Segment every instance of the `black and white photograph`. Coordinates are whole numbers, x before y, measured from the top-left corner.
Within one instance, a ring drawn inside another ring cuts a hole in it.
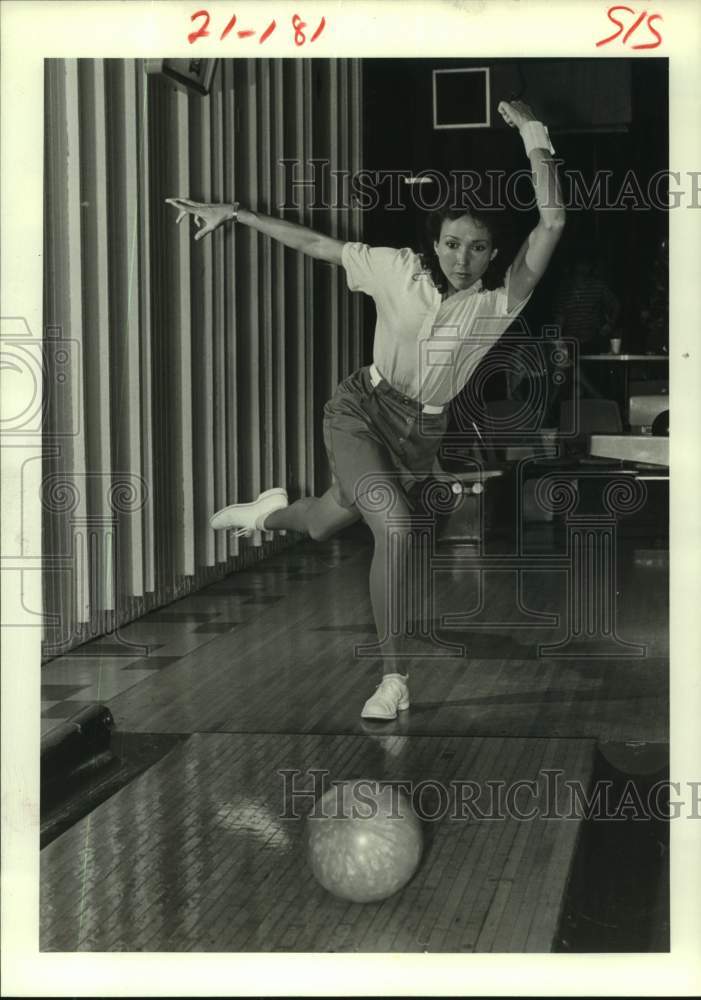
[[[4,863],[3,922],[11,995],[101,995],[98,958],[126,975],[131,958],[163,960],[164,978],[130,979],[122,995],[220,994],[203,976],[214,959],[257,961],[222,995],[506,994],[662,995],[665,974],[676,995],[697,994],[701,773],[698,766],[698,463],[699,71],[688,63],[701,31],[693,3],[614,7],[587,1],[569,4],[263,4],[3,4],[11,37],[36,27],[41,41],[25,72],[39,98],[33,113],[4,123],[4,157],[20,187],[4,184],[2,354],[4,763],[5,825],[14,835]],[[540,955],[539,971],[505,982],[468,979],[474,956],[491,956],[500,974]],[[16,958],[20,903],[34,927],[35,972]],[[58,958],[90,963],[84,980],[78,969],[40,987],[32,976]],[[16,53],[3,79],[3,104],[24,98]],[[307,962],[311,978],[289,970],[273,988],[266,977],[292,957]],[[368,977],[327,981],[329,959]],[[61,41],[52,40],[50,7],[62,8]],[[199,959],[197,979],[178,970]]]

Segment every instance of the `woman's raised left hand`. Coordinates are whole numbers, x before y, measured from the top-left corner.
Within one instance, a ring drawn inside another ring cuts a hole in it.
[[[535,115],[531,108],[523,101],[517,100],[512,102],[502,101],[498,104],[497,110],[509,126],[520,129],[526,122],[537,120]]]

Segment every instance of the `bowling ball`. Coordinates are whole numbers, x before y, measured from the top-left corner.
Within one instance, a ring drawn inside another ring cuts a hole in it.
[[[313,873],[322,886],[338,897],[357,902],[368,902],[382,900],[392,895],[408,883],[418,867],[423,847],[422,825],[405,794],[389,785],[367,780],[338,782],[317,801],[307,820],[308,857]]]
[[[669,768],[669,748],[667,744],[642,741],[630,741],[626,742],[614,741],[608,742],[604,741],[598,745],[598,751],[607,762],[624,776],[662,775]]]
[[[669,410],[664,410],[655,417],[652,426],[652,436],[669,436]]]

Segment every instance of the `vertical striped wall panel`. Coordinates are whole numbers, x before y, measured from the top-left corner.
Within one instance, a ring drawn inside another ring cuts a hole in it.
[[[194,442],[192,451],[201,457],[194,483],[194,518],[196,530],[196,562],[201,565],[215,566],[215,537],[208,524],[208,514],[215,510],[214,479],[214,363],[213,290],[215,241],[208,238],[198,246],[192,277],[192,360],[194,408],[193,413]],[[212,157],[210,108],[197,101],[192,107],[192,122],[188,142],[190,150],[190,187],[199,191],[202,201],[212,201]]]
[[[355,176],[362,168],[362,127],[361,123],[362,87],[361,64],[355,59],[349,63],[349,90],[344,96],[349,108],[350,119],[348,140],[349,144],[348,159],[351,174]],[[364,346],[362,328],[363,306],[360,296],[353,296],[350,303],[352,336],[350,355],[351,361],[349,368],[354,371],[363,361]],[[362,215],[359,205],[351,201],[349,232],[349,240],[360,241],[362,237]]]
[[[302,492],[311,493],[308,448],[312,446],[307,431],[307,416],[310,406],[307,398],[308,384],[307,362],[309,350],[308,345],[307,311],[305,307],[305,296],[307,292],[307,276],[311,262],[295,254],[294,265],[294,300],[296,309],[295,322],[297,332],[294,365],[295,382],[293,390],[296,402],[294,425],[298,472],[297,486]],[[306,174],[305,138],[305,107],[304,103],[305,65],[302,61],[296,61],[292,64],[294,73],[294,130],[290,153],[293,161],[295,179]],[[296,219],[291,220],[304,225],[307,221],[307,213],[304,206],[304,200],[300,197],[300,206]],[[293,203],[297,203],[296,190]]]
[[[228,226],[197,243],[185,221],[178,227],[166,196],[233,202],[318,229],[340,239],[362,239],[360,212],[341,203],[318,207],[311,190],[292,189],[291,178],[311,180],[311,158],[326,160],[330,170],[353,172],[361,168],[361,69],[357,60],[220,60],[208,97],[182,91],[166,78],[147,76],[141,60],[51,60],[46,62],[45,219],[46,387],[67,368],[69,383],[61,393],[46,393],[43,472],[44,654],[47,659],[278,550],[295,539],[263,533],[242,541],[210,531],[208,514],[228,502],[248,500],[271,485],[287,485],[292,498],[319,492],[329,484],[329,472],[321,440],[322,407],[337,382],[363,361],[362,308],[338,270],[295,253],[242,226]],[[333,198],[337,189],[326,175],[324,193]]]
[[[213,401],[212,420],[213,424],[214,508],[219,509],[226,504],[229,493],[227,482],[227,441],[233,437],[228,432],[228,411],[226,390],[227,360],[227,284],[231,283],[231,276],[227,273],[225,233],[223,229],[215,233],[213,239],[212,289],[213,301]],[[225,185],[225,146],[226,140],[224,86],[219,86],[214,91],[211,99],[212,197],[214,201],[224,202],[228,200]],[[227,535],[220,532],[215,535],[215,563],[221,563],[227,560]]]
[[[103,485],[111,481],[112,455],[112,428],[110,406],[104,403],[110,399],[111,344],[109,328],[110,306],[109,234],[107,186],[107,137],[105,71],[102,61],[80,64],[81,84],[84,97],[81,120],[81,129],[86,140],[92,134],[92,142],[84,141],[82,199],[92,209],[84,216],[83,237],[85,251],[82,255],[85,288],[93,288],[94,293],[84,297],[83,316],[86,328],[90,330],[94,348],[84,358],[86,409],[92,416],[86,425],[91,476],[86,485],[88,504],[98,518],[110,518],[109,493]],[[108,612],[115,609],[114,579],[112,570],[114,537],[106,532],[102,549],[96,556],[96,586],[95,601]]]
[[[303,300],[305,343],[305,418],[304,437],[306,449],[306,463],[307,475],[306,492],[314,493],[316,482],[316,436],[319,431],[319,424],[314,409],[314,378],[316,358],[315,353],[317,316],[325,304],[322,287],[320,295],[313,299],[314,279],[317,268],[312,260],[305,256],[303,260],[304,274],[304,296]],[[302,92],[301,96],[302,116],[302,145],[301,154],[304,173],[309,171],[309,164],[314,154],[313,140],[314,130],[314,103],[312,62],[305,60],[302,64]],[[310,206],[303,213],[303,222],[312,228],[315,223],[314,214]],[[314,301],[313,309],[308,307]]]
[[[44,607],[47,620],[65,628],[68,634],[82,630],[90,617],[88,571],[86,444],[85,396],[84,359],[83,277],[81,253],[81,132],[78,101],[79,85],[77,64],[47,64],[46,121],[54,120],[59,124],[56,142],[46,148],[47,182],[45,186],[45,207],[46,273],[50,278],[44,290],[44,326],[46,334],[45,375],[47,386],[67,376],[61,358],[69,357],[68,382],[61,393],[47,392],[45,408],[46,432],[43,443],[43,503]],[[58,566],[69,560],[70,572],[60,572]],[[71,469],[70,479],[63,474],[65,469]]]
[[[274,369],[272,378],[274,415],[273,428],[274,478],[280,482],[286,482],[288,478],[287,418],[288,408],[286,373],[287,357],[286,312],[287,308],[285,250],[282,244],[276,243],[272,245],[273,260],[272,319],[274,334]],[[285,149],[284,118],[286,109],[283,67],[281,60],[274,60],[272,64],[272,113],[270,126],[274,149],[278,152]],[[284,204],[285,193],[284,178],[279,162],[272,164],[271,207]]]
[[[227,408],[225,432],[227,457],[226,499],[243,497],[243,490],[240,486],[238,457],[239,437],[237,387],[239,383],[239,372],[237,346],[240,324],[237,309],[237,274],[236,241],[231,231],[224,231],[220,237],[224,244],[225,293],[225,342],[226,364],[225,400]],[[235,154],[239,141],[237,125],[236,93],[234,87],[233,63],[227,60],[221,63],[219,69],[220,78],[223,82],[225,173],[224,178],[225,202],[232,203],[236,200],[238,189],[238,178],[235,168]],[[228,538],[228,555],[235,559],[239,553],[239,540],[231,534]],[[231,455],[231,447],[236,449],[235,455]]]
[[[137,106],[141,112],[136,117],[138,132],[138,184],[140,268],[138,277],[140,329],[146,333],[141,338],[141,363],[140,368],[142,425],[149,429],[152,425],[154,407],[152,370],[154,357],[151,337],[147,332],[153,329],[151,300],[152,290],[151,274],[152,266],[151,235],[151,216],[152,212],[151,189],[150,120],[147,79],[136,67]],[[144,498],[143,518],[144,586],[145,593],[154,593],[156,588],[155,549],[155,508],[153,491],[149,489]],[[154,481],[154,435],[148,432],[143,435],[142,474],[145,487]]]
[[[193,289],[190,253],[191,247],[191,236],[187,225],[181,225],[178,230],[177,253],[173,289],[178,308],[172,329],[175,346],[176,371],[175,376],[175,424],[177,435],[174,449],[179,482],[175,485],[178,501],[174,531],[179,542],[178,549],[179,558],[178,573],[184,576],[191,576],[195,573],[194,469],[193,456],[193,392],[192,369],[193,350],[192,337],[192,298]],[[172,107],[174,113],[171,118],[175,142],[175,161],[176,169],[175,192],[182,195],[191,192],[190,173],[190,101],[188,95],[177,91]]]
[[[124,349],[124,359],[120,388],[120,415],[124,423],[124,455],[119,472],[126,471],[129,484],[138,483],[143,473],[142,461],[143,443],[148,435],[141,421],[141,370],[140,343],[142,339],[139,312],[139,259],[141,251],[138,216],[139,198],[137,145],[136,84],[136,66],[134,60],[125,60],[122,64],[121,121],[115,123],[122,138],[121,149],[121,160],[123,200],[118,209],[123,227],[123,238],[127,261],[120,263],[123,271],[122,294],[124,298],[122,309],[122,322],[118,331]],[[140,511],[133,511],[125,519],[124,569],[128,574],[124,581],[127,593],[141,598],[144,592],[143,518]]]
[[[262,407],[261,417],[262,467],[263,482],[272,483],[276,478],[275,451],[279,444],[275,439],[274,408],[274,344],[278,334],[274,327],[274,315],[272,263],[272,242],[263,237],[260,241],[261,264],[260,313],[262,354],[260,360]],[[272,107],[270,60],[262,59],[257,64],[260,91],[257,112],[260,140],[258,161],[260,190],[258,204],[260,210],[267,214],[272,214],[273,207],[272,190],[272,178],[274,170],[272,159],[272,131],[274,127]],[[273,538],[272,533],[267,534],[268,539]]]

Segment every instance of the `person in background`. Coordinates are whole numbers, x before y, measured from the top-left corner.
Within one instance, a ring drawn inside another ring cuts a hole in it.
[[[602,276],[600,261],[593,249],[584,248],[580,250],[563,278],[555,295],[554,308],[554,323],[560,327],[562,339],[576,341],[578,357],[584,354],[608,353],[610,338],[621,335],[617,331],[617,324],[620,312],[620,303]],[[577,378],[578,391],[593,397],[601,397],[601,392],[587,377],[582,367],[578,365]]]
[[[662,239],[658,244],[651,270],[651,280],[647,283],[640,315],[640,322],[645,341],[645,353],[650,354],[667,354],[669,347],[669,284],[668,280],[669,250],[667,239]]]
[[[563,337],[574,338],[585,352],[608,351],[610,338],[614,335],[620,312],[620,302],[601,275],[601,264],[594,252],[585,250],[578,254],[556,293],[554,305],[555,323],[561,327]]]

